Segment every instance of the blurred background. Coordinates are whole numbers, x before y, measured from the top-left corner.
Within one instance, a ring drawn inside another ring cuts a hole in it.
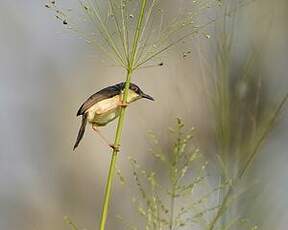
[[[68,229],[62,218],[67,215],[80,225],[88,229],[94,229],[98,225],[106,176],[110,158],[110,151],[89,127],[79,148],[73,153],[72,149],[81,120],[76,117],[77,109],[87,97],[104,87],[124,80],[124,71],[99,57],[95,51],[76,35],[64,30],[62,26],[44,6],[45,2],[37,0],[0,0],[0,123],[0,230]],[[213,154],[213,133],[211,126],[213,115],[206,105],[207,90],[203,86],[203,56],[208,64],[214,62],[219,34],[214,25],[204,33],[209,33],[210,40],[204,34],[198,36],[187,44],[181,46],[162,57],[164,65],[138,70],[133,81],[155,98],[155,102],[140,101],[129,106],[123,138],[122,150],[117,167],[129,178],[128,156],[134,156],[140,163],[148,165],[154,164],[147,152],[149,145],[146,136],[150,129],[162,136],[179,115],[188,126],[194,126],[197,130],[197,140],[202,151]],[[287,67],[288,63],[288,3],[284,0],[271,1],[261,0],[242,9],[238,16],[239,21],[234,28],[236,38],[229,68],[232,75],[240,74],[242,65],[254,49],[262,57],[257,63],[257,72],[263,74],[265,106],[272,107],[279,102],[288,89]],[[246,198],[251,204],[248,209],[249,217],[263,229],[288,229],[288,173],[287,169],[288,159],[288,113],[287,106],[283,110],[276,125],[258,156],[249,175],[261,182],[261,194],[256,200],[254,196]],[[129,195],[135,188],[124,188],[115,179],[111,211],[113,215],[131,212]],[[116,122],[104,128],[103,133],[112,140]],[[112,219],[107,229],[122,229],[116,219]],[[177,2],[170,2],[172,10]],[[124,193],[125,189],[131,192]],[[243,132],[249,134],[250,130]]]

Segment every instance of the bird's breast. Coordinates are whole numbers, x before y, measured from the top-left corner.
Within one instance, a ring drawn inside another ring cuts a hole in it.
[[[101,126],[101,125],[105,125],[119,116],[120,107],[119,109],[119,107],[120,97],[121,96],[118,95],[114,96],[114,97],[102,100],[103,101],[98,102],[92,106],[87,110],[88,115],[87,117],[89,122]]]

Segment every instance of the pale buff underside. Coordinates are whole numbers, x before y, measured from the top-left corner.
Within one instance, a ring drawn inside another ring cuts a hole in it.
[[[121,100],[121,96],[117,95],[113,97],[108,99],[103,100],[97,103],[90,107],[87,111],[88,116],[87,117],[89,123],[91,123],[95,124],[99,126],[103,126],[110,122],[119,116],[120,110]],[[129,90],[127,102],[130,103],[140,98],[139,97],[134,91],[133,91]]]

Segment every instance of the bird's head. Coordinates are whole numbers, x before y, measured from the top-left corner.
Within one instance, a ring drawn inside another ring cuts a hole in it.
[[[129,88],[127,102],[130,103],[134,101],[138,100],[142,98],[146,98],[146,99],[154,101],[154,98],[147,94],[142,91],[136,84],[132,83],[130,83]],[[125,87],[125,83],[123,83],[123,91]]]

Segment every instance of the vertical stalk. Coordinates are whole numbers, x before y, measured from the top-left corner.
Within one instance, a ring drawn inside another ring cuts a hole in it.
[[[115,148],[112,153],[112,156],[110,164],[108,176],[106,184],[105,192],[104,197],[104,201],[102,210],[102,214],[100,224],[100,230],[104,230],[107,218],[110,201],[111,195],[112,182],[115,174],[116,164],[119,148]],[[115,135],[114,146],[117,147],[120,145],[121,137],[124,124],[125,113],[126,109],[125,107],[122,107],[120,112],[116,133]],[[129,85],[131,81],[132,74],[132,70],[127,68],[127,72],[126,81],[123,99],[123,102],[126,103],[127,101]]]
[[[227,208],[227,204],[231,195],[232,195],[233,189],[233,185],[230,185],[229,188],[228,192],[226,194],[223,198],[223,200],[215,216],[212,220],[209,225],[208,230],[213,230],[215,227],[217,223],[217,222],[219,219],[223,214],[226,210]]]
[[[136,70],[135,64],[136,64],[135,62],[137,58],[137,54],[139,42],[140,37],[141,33],[142,25],[143,25],[143,21],[145,13],[146,3],[147,5],[147,0],[142,0],[141,7],[138,19],[137,26],[135,31],[133,43],[131,53],[131,61],[130,63],[134,71],[135,68]]]
[[[173,185],[171,194],[170,205],[170,211],[169,226],[169,230],[173,230],[174,222],[174,216],[175,200],[175,187],[176,187],[174,183]]]
[[[112,184],[115,173],[117,157],[118,156],[120,141],[121,143],[121,137],[123,128],[126,108],[122,106],[120,113],[114,141],[114,146],[117,147],[113,149],[109,170],[105,191],[101,218],[100,223],[100,230],[105,230],[105,226],[108,214],[109,204],[110,204]],[[141,30],[145,13],[145,8],[148,0],[141,0],[141,6],[138,18],[137,26],[135,31],[130,58],[127,64],[127,72],[124,91],[123,100],[124,103],[127,103],[128,93],[129,87],[131,80],[132,74],[135,69],[135,63]]]

